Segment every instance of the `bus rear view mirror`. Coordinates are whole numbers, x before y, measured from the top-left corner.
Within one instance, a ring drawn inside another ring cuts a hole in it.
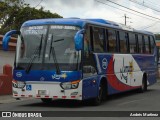
[[[75,36],[74,39],[75,44],[75,48],[77,51],[82,50],[83,44],[83,35],[84,29],[83,29],[79,31],[78,31]]]
[[[15,34],[19,34],[21,32],[16,30],[12,30],[8,32],[4,35],[2,42],[3,49],[4,51],[8,51],[8,46],[11,36],[11,35]]]
[[[92,74],[96,73],[96,69],[92,66],[83,66],[83,72],[86,73],[92,73]]]

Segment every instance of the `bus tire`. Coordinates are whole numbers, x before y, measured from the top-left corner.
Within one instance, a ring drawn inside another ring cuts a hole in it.
[[[51,103],[52,102],[52,98],[41,98],[41,101],[44,103]]]
[[[103,100],[106,100],[107,95],[106,90],[107,92],[107,87],[105,83],[107,82],[103,82],[106,80],[102,80],[99,86],[99,92],[97,97],[93,99],[92,100],[93,105],[96,106],[100,105]]]
[[[146,91],[147,91],[147,75],[145,73],[143,76],[142,85],[140,89],[140,90],[142,93]]]

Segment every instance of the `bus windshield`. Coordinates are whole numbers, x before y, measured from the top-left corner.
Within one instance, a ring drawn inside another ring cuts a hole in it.
[[[21,33],[18,37],[16,55],[15,69],[28,69],[28,68],[32,70],[56,70],[58,66],[59,70],[63,70],[74,71],[79,69],[79,65],[81,60],[81,51],[77,51],[75,50],[74,41],[74,37],[79,28],[75,26],[57,25],[45,25],[41,26],[33,26],[25,27],[21,28]]]

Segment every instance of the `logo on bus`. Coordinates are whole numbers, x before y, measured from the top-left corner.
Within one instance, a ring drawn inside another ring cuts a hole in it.
[[[45,79],[46,78],[42,77],[41,76],[40,81],[44,81]]]
[[[125,65],[124,61],[124,57],[123,60],[123,66],[120,70],[121,80],[123,77],[124,81],[125,79],[127,84],[128,76],[128,72],[130,76],[130,78],[133,78],[133,70],[134,72],[133,60],[131,61],[129,61],[129,65]],[[127,74],[126,75],[126,73],[127,73]]]
[[[59,80],[61,78],[66,79],[67,76],[66,73],[62,73],[64,74],[58,75],[56,74],[52,75],[52,79],[56,79]]]
[[[22,77],[22,73],[21,72],[17,72],[16,75],[18,77]]]
[[[102,68],[105,69],[107,68],[108,64],[108,62],[106,58],[103,58],[102,63]]]

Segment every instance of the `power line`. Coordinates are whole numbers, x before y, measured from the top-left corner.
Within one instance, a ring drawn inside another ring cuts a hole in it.
[[[138,2],[135,0],[128,0],[130,1],[137,4],[147,8],[149,8],[157,12],[160,12],[160,11],[150,7],[142,3]]]
[[[149,2],[147,3],[151,5],[159,8],[159,5],[156,3],[150,2],[152,1],[145,0],[144,4],[145,3]]]
[[[160,20],[160,18],[154,17],[150,15],[143,13],[140,12],[132,9],[119,4],[109,0],[105,0],[107,1],[122,7],[135,12],[141,14],[155,19]]]
[[[149,25],[139,28],[139,29],[143,30],[154,26],[158,23],[160,22],[158,21],[155,22]]]
[[[39,6],[42,2],[44,0],[41,0],[35,7],[35,8]]]
[[[102,1],[95,0],[95,1],[108,6],[114,8],[118,9],[127,13],[133,14],[133,15],[137,16],[148,19],[149,20],[156,21],[156,20],[149,18],[139,15],[136,14],[122,9],[116,7],[108,4],[106,3],[100,2]]]

